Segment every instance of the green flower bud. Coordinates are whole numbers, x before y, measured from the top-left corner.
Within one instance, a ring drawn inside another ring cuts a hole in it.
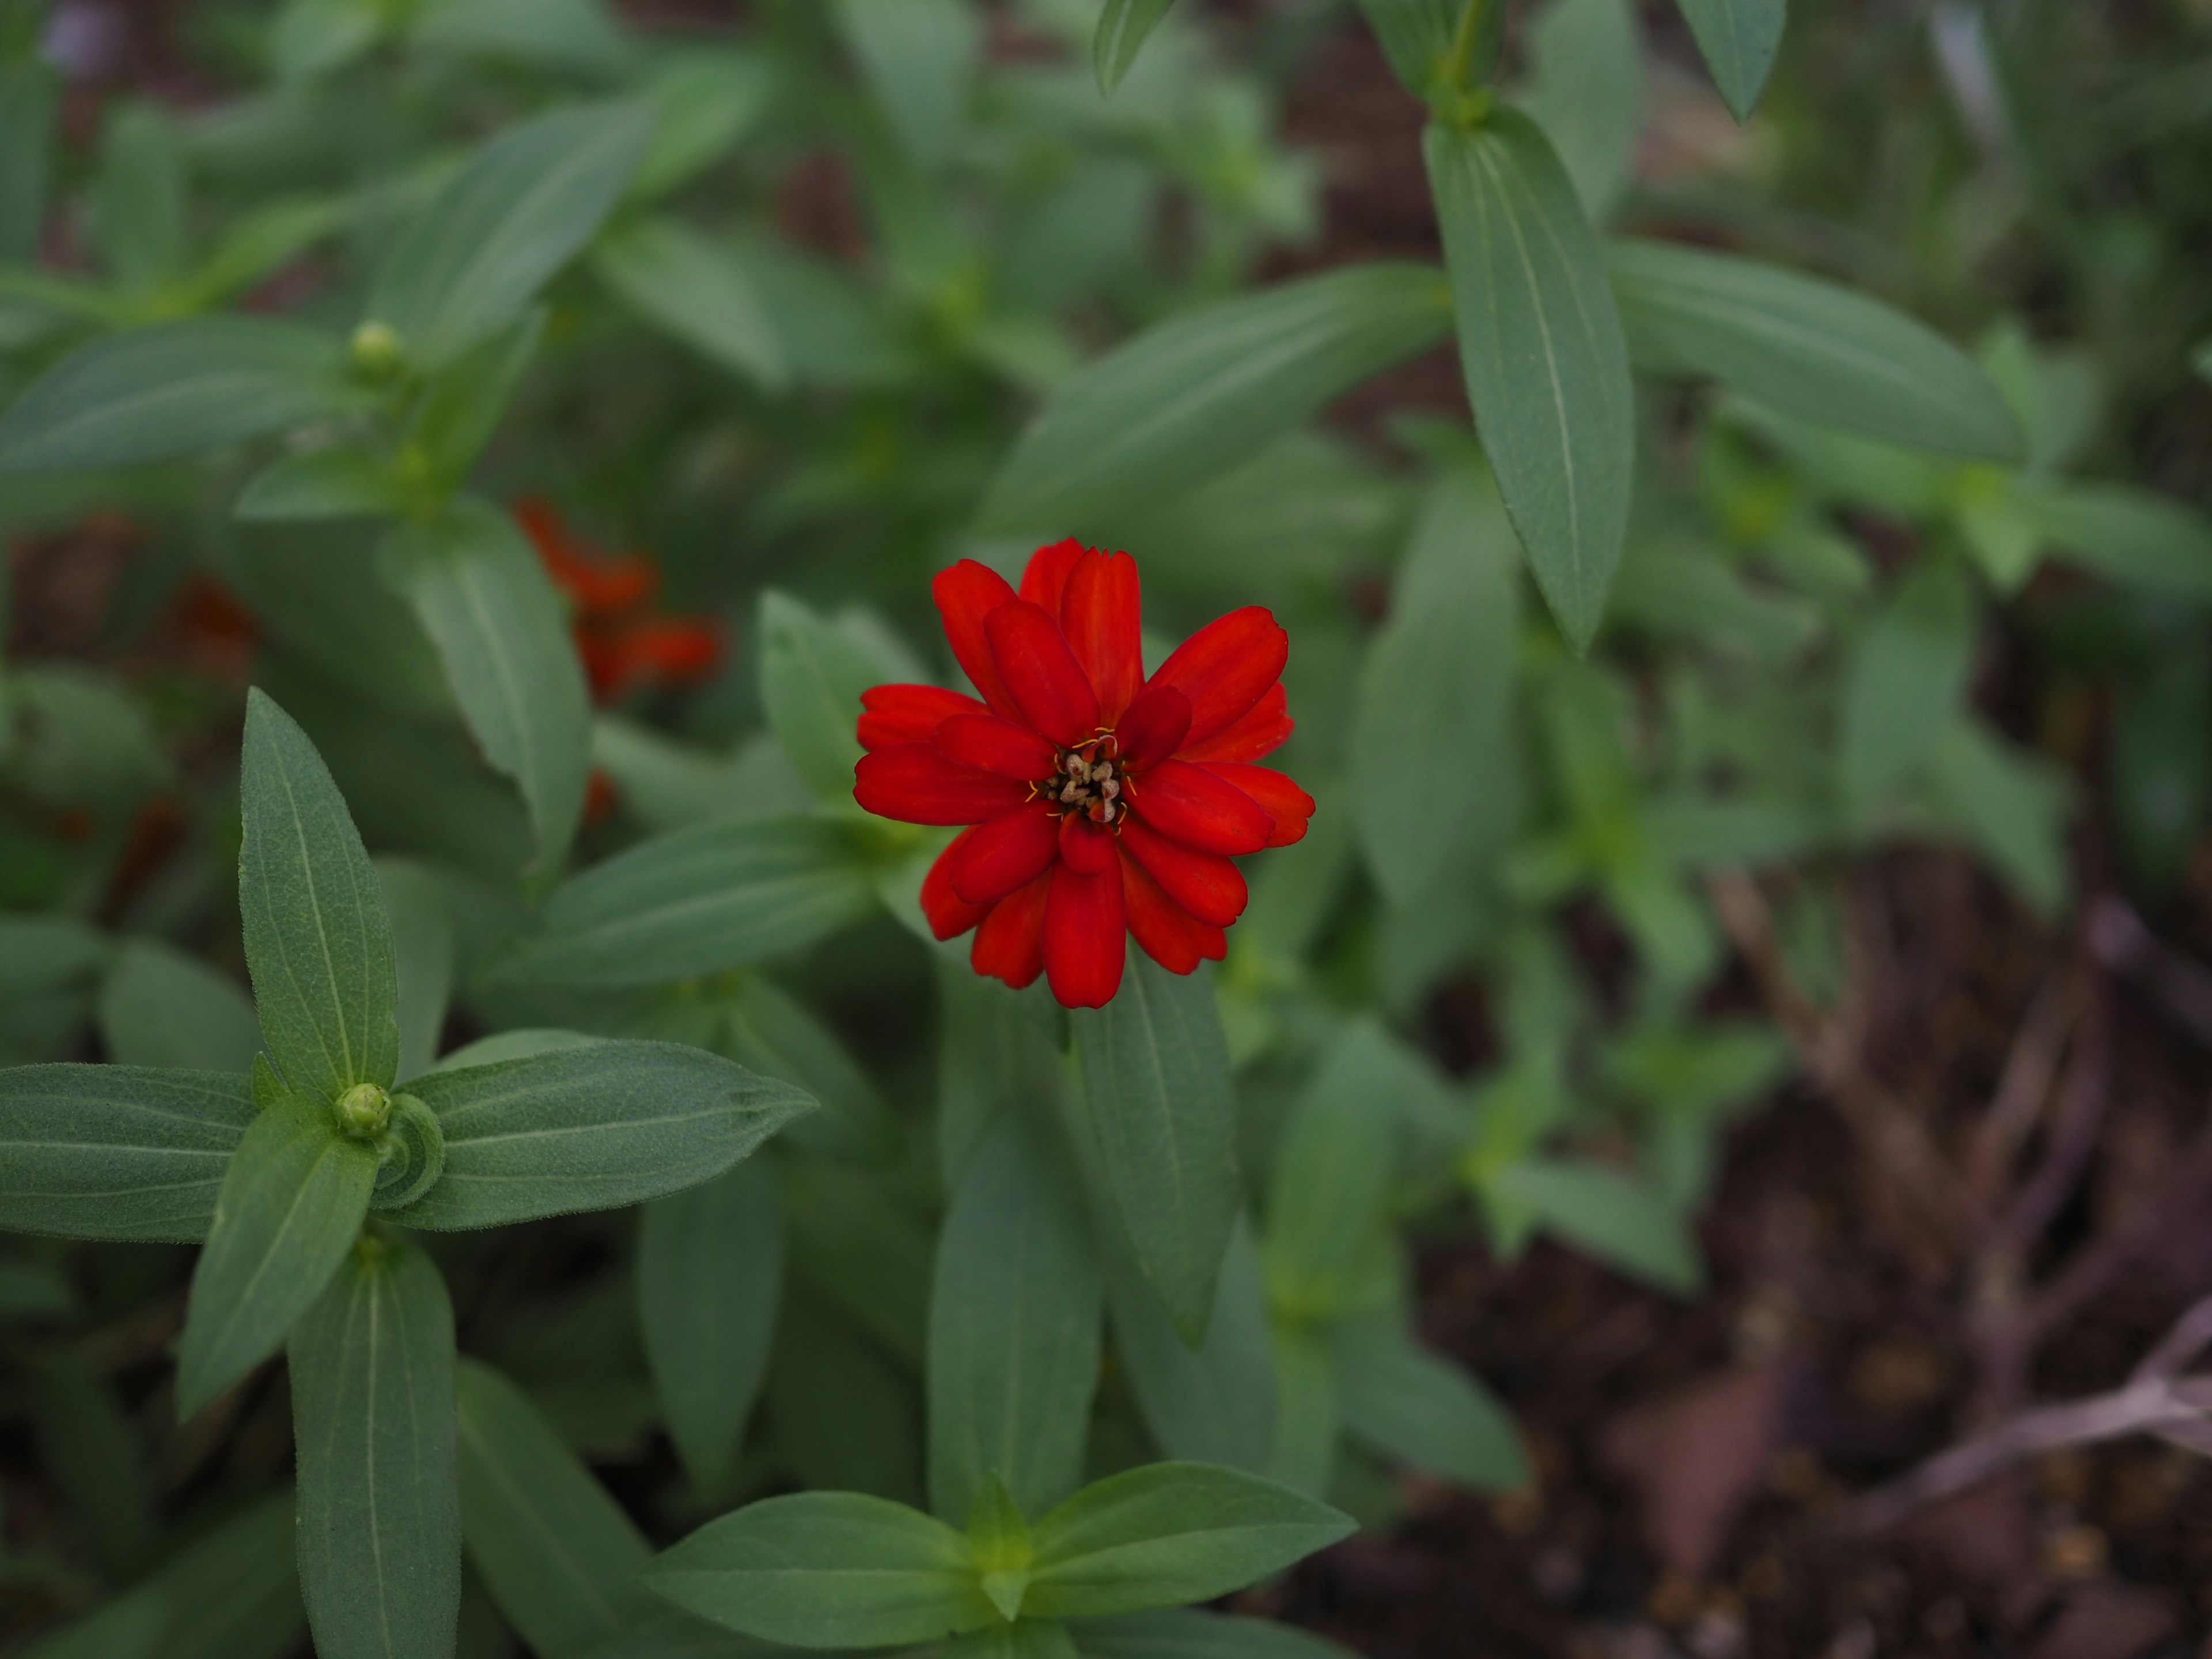
[[[373,1139],[383,1134],[391,1119],[391,1099],[386,1090],[372,1083],[361,1083],[344,1091],[336,1104],[341,1127],[349,1136],[359,1139]]]
[[[374,319],[362,322],[353,333],[349,346],[350,361],[356,372],[371,380],[380,381],[392,378],[404,364],[404,343],[398,331],[389,325]]]

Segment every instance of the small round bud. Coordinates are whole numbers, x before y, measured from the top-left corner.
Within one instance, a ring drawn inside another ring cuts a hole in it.
[[[346,1091],[337,1102],[337,1110],[341,1127],[347,1134],[356,1139],[373,1139],[384,1133],[391,1117],[391,1098],[384,1088],[371,1083],[361,1083]]]
[[[353,333],[349,346],[349,357],[354,368],[365,378],[380,381],[390,378],[403,367],[404,357],[404,344],[399,333],[389,325],[374,319],[362,322]]]

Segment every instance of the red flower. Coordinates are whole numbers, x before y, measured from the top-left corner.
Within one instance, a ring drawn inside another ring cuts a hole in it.
[[[713,618],[664,616],[655,611],[660,573],[651,559],[639,553],[612,558],[569,531],[556,507],[536,497],[516,502],[514,516],[532,538],[554,585],[569,602],[574,640],[597,702],[611,704],[644,683],[693,684],[712,677],[724,657],[723,629]]]
[[[1284,774],[1251,763],[1279,748],[1293,729],[1279,682],[1288,638],[1267,610],[1247,606],[1195,633],[1146,681],[1141,668],[1139,579],[1134,560],[1068,541],[1036,551],[1017,592],[988,567],[966,560],[938,574],[933,590],[954,653],[982,700],[931,685],[880,685],[864,694],[854,798],[868,811],[914,823],[969,826],[936,861],[921,888],[921,905],[940,939],[975,929],[975,969],[1020,988],[1043,974],[1065,1006],[1103,1006],[1115,995],[1124,970],[1124,929],[1161,965],[1180,975],[1225,953],[1224,930],[1245,908],[1246,883],[1231,857],[1300,840],[1315,803]]]

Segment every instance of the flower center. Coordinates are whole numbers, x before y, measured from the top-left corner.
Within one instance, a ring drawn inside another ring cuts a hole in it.
[[[1114,825],[1127,808],[1121,798],[1124,787],[1110,732],[1078,749],[1060,750],[1060,767],[1053,775],[1031,786],[1038,797],[1047,800],[1054,816],[1063,817],[1080,811],[1101,825]]]

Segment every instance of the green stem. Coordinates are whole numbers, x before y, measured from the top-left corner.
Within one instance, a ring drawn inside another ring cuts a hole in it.
[[[1487,0],[1467,0],[1459,18],[1449,52],[1439,70],[1446,89],[1455,93],[1466,91]]]

